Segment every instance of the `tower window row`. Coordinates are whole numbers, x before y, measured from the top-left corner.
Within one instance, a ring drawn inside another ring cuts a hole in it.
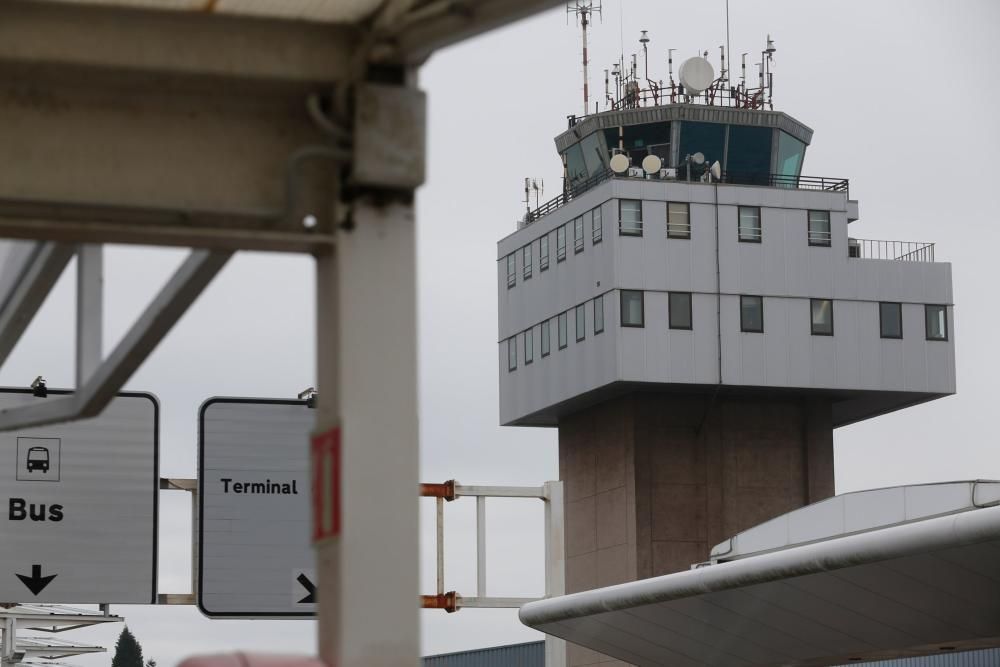
[[[547,357],[550,353],[551,321],[555,321],[558,350],[568,348],[571,320],[575,342],[583,342],[587,336],[587,303],[592,303],[593,335],[601,334],[605,329],[604,294],[540,323],[540,357]],[[620,326],[628,328],[643,328],[645,324],[644,290],[620,290]],[[692,292],[668,292],[668,327],[677,330],[693,330]],[[740,295],[740,331],[747,333],[764,333],[764,301],[761,295]],[[810,299],[810,333],[815,336],[834,336],[834,302],[830,299]],[[880,337],[886,339],[903,339],[902,303],[882,301],[879,305]],[[927,304],[925,308],[925,339],[931,341],[948,341],[947,305]],[[528,365],[534,362],[534,326],[507,339],[509,371],[515,371],[518,365],[518,340],[520,338],[524,364]]]
[[[764,333],[764,298],[759,295],[740,295],[740,331],[747,333]],[[834,336],[834,303],[832,299],[810,299],[810,333],[816,336]],[[668,311],[669,329],[693,329],[691,302],[691,293],[668,292]],[[644,327],[644,292],[639,290],[621,290],[621,327]],[[899,339],[903,338],[902,315],[902,303],[882,301],[879,305],[880,323],[880,338]],[[932,341],[948,341],[947,306],[939,304],[926,304],[925,308],[925,339]]]
[[[601,207],[599,205],[555,229],[555,252],[557,263],[564,261],[567,255],[568,240],[572,239],[574,255],[585,251],[587,229],[589,229],[592,245],[601,244],[603,236],[602,217]],[[513,288],[517,282],[517,264],[519,255],[523,281],[529,280],[533,274],[533,249],[536,241],[533,241],[506,256],[506,272],[508,288]],[[538,271],[543,272],[549,269],[550,263],[550,232],[538,238]]]
[[[602,209],[598,206],[556,228],[556,263],[566,260],[569,241],[572,240],[574,254],[584,253],[587,231],[589,227],[592,245],[600,244],[603,238]],[[759,206],[738,206],[738,241],[749,243],[761,243],[763,238],[762,212]],[[691,239],[690,204],[686,202],[666,202],[667,208],[666,230],[668,239]],[[830,210],[808,210],[807,215],[807,238],[809,246],[830,247],[832,238]],[[643,236],[642,200],[622,199],[617,201],[619,206],[619,236]],[[506,256],[508,289],[516,286],[518,255],[520,259],[522,280],[529,280],[533,274],[533,249],[535,242],[533,241]],[[543,272],[550,268],[549,233],[538,238],[538,271]]]
[[[759,243],[763,240],[762,214],[760,206],[738,206],[738,238],[740,242]],[[690,204],[686,202],[667,202],[667,238],[691,239]],[[619,200],[619,236],[643,236],[642,200]],[[810,246],[831,246],[831,237],[830,211],[818,210],[809,210],[807,214],[807,239]]]
[[[587,338],[588,326],[587,305],[590,304],[592,331],[595,336],[605,332],[605,295],[599,295],[593,299],[578,305],[507,339],[508,371],[515,371],[518,366],[520,346],[520,356],[525,366],[532,364],[535,359],[534,338],[537,325],[539,336],[539,356],[543,358],[550,355],[553,320],[555,323],[556,345],[559,350],[566,349],[569,345],[571,321],[573,328],[572,334],[578,344]]]

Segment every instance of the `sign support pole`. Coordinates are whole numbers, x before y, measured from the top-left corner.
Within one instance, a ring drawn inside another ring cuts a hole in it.
[[[16,619],[12,617],[3,618],[2,656],[0,654],[0,665],[5,666],[14,664],[14,654],[16,643]]]
[[[322,660],[336,667],[417,665],[419,654],[418,569],[418,446],[416,352],[416,273],[414,214],[412,203],[374,203],[362,198],[353,204],[353,227],[339,231],[335,250],[317,258],[317,438],[339,428],[340,466],[323,466],[320,494],[334,494],[319,511],[334,511],[340,516],[335,534],[325,534],[317,543],[319,647]]]

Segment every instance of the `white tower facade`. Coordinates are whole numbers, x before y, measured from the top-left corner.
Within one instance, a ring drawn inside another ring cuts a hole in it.
[[[589,117],[556,139],[566,153],[591,143],[596,169],[575,179],[584,185],[498,243],[500,418],[507,425],[556,425],[560,416],[622,393],[651,386],[679,389],[715,388],[801,391],[830,397],[836,427],[955,392],[951,264],[935,261],[933,244],[857,239],[858,202],[850,198],[847,180],[801,177],[799,170],[810,131],[783,113],[676,105],[614,112]],[[684,169],[681,149],[700,148],[685,133],[719,133],[722,138],[721,164],[745,161],[735,140],[739,133],[771,134],[768,172],[746,173],[747,178],[708,182],[688,182],[676,169],[650,175],[639,169],[589,184],[608,169],[595,156],[609,154],[605,138],[617,135],[619,123],[630,128],[648,126],[677,141],[657,149]],[[793,158],[782,156],[788,145],[798,144]],[[664,118],[645,124],[650,115]]]

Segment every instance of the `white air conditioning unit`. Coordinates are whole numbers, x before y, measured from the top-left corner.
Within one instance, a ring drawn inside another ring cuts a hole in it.
[[[630,166],[627,173],[629,177],[640,178],[644,178],[645,174],[644,170],[640,167]]]
[[[659,173],[660,179],[671,180],[676,180],[677,176],[677,170],[674,168],[661,168]]]

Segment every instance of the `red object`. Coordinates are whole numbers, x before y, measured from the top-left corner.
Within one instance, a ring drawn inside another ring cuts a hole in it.
[[[313,513],[313,531],[312,538],[314,543],[340,535],[341,529],[341,430],[338,425],[323,433],[314,435],[311,440],[312,489]]]
[[[315,657],[236,653],[201,656],[195,656],[187,659],[180,663],[179,667],[327,667],[322,661]]]

